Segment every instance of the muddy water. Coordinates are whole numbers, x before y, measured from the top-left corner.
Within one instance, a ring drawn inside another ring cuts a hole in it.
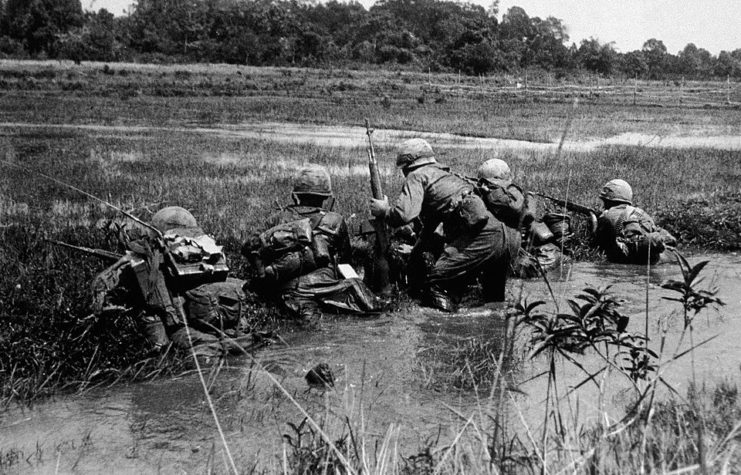
[[[208,128],[195,125],[187,127],[113,126],[77,124],[44,124],[0,122],[0,129],[41,129],[56,128],[66,130],[83,130],[99,136],[124,133],[128,135],[161,132],[197,133],[232,139],[246,138],[267,140],[284,143],[313,144],[322,146],[355,148],[364,143],[366,131],[364,127],[283,123],[245,123]],[[706,148],[728,150],[741,150],[741,136],[735,135],[700,136],[688,134],[678,135],[654,135],[637,132],[629,132],[610,137],[579,141],[566,141],[563,146],[566,151],[587,152],[608,145],[641,146],[655,148]],[[460,149],[482,149],[523,150],[551,152],[557,148],[557,143],[540,143],[520,140],[472,137],[445,133],[421,132],[391,129],[375,129],[373,138],[377,145],[395,145],[402,140],[413,137],[417,137],[434,140],[437,147],[454,147]]]
[[[325,429],[336,439],[343,434],[341,422],[349,419],[359,437],[371,444],[389,433],[399,454],[409,456],[422,448],[426,439],[441,445],[453,439],[464,418],[480,412],[486,397],[476,398],[472,391],[442,390],[439,380],[447,351],[467,338],[500,339],[501,331],[500,308],[471,308],[453,317],[413,307],[373,319],[328,319],[319,331],[299,331],[285,335],[285,344],[277,344],[259,354],[260,367],[268,369],[269,375],[248,359],[237,359],[219,373],[211,391],[233,456],[239,466],[279,470],[284,448],[282,435],[295,435],[286,422],[300,423],[303,418],[296,403],[316,419],[326,421]],[[13,407],[0,415],[0,447],[5,458],[12,450],[20,456],[9,472],[128,472],[203,473],[210,468],[225,471],[224,454],[196,377],[192,373],[173,379],[60,398],[24,411]],[[552,272],[549,280],[560,304],[587,284],[598,286],[613,285],[612,291],[625,300],[622,311],[631,316],[629,330],[642,331],[648,304],[650,336],[657,338],[657,322],[677,310],[676,304],[662,299],[666,294],[658,285],[666,279],[679,277],[676,265],[657,266],[648,273],[641,267],[580,263]],[[698,379],[711,383],[726,378],[738,380],[741,355],[741,255],[710,255],[706,283],[714,283],[728,306],[699,316],[695,326],[695,343],[715,335],[715,340],[697,349],[695,362]],[[534,427],[541,413],[546,380],[542,378],[520,385],[525,394],[516,398],[517,408]],[[330,365],[337,380],[333,391],[308,390],[302,375],[320,361]],[[512,281],[510,294],[524,294],[530,299],[550,299],[543,281]],[[682,359],[666,369],[665,378],[682,391],[691,375],[690,359]],[[624,384],[608,385],[607,410],[618,411],[628,401]],[[587,385],[579,397],[585,420],[593,416],[598,405]],[[543,370],[544,361],[525,362],[516,376],[521,382]],[[560,370],[564,389],[583,379],[579,372],[565,366]],[[676,343],[682,323],[676,319],[670,326],[668,348]],[[581,359],[588,367],[597,363],[587,354]],[[271,378],[279,381],[285,393],[278,389]]]

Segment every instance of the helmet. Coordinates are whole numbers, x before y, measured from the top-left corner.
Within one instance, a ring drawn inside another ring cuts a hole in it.
[[[631,204],[632,202],[633,195],[631,186],[625,181],[621,179],[614,179],[605,184],[599,196],[602,200],[609,201]]]
[[[194,228],[198,227],[197,221],[189,211],[179,206],[170,206],[159,210],[152,218],[152,225],[158,229],[163,233],[171,229],[178,228]]]
[[[314,195],[326,197],[332,196],[331,178],[326,168],[318,165],[308,165],[300,170],[299,174],[294,183],[293,193],[297,195],[304,194]]]
[[[486,161],[477,169],[477,177],[480,179],[507,181],[511,181],[512,175],[508,164],[504,161],[498,158],[494,158]]]
[[[423,139],[416,138],[404,141],[400,146],[396,161],[396,166],[400,168],[406,168],[411,166],[415,167],[431,163],[436,163],[433,150],[429,143]]]

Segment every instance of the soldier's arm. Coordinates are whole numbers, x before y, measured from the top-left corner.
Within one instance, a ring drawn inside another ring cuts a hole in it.
[[[388,213],[387,218],[389,224],[394,227],[398,227],[407,224],[420,215],[424,198],[424,185],[420,177],[415,174],[410,174],[407,178],[398,197]]]

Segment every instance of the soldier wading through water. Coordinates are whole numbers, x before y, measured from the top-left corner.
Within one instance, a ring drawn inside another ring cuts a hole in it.
[[[605,209],[598,218],[597,228],[594,238],[594,243],[600,250],[604,251],[609,261],[617,263],[636,264],[656,263],[667,259],[666,252],[667,246],[672,247],[676,246],[677,241],[670,233],[655,224],[653,219],[642,209],[632,205],[633,195],[632,189],[628,183],[620,179],[614,179],[605,184],[599,196],[603,203]]]
[[[164,350],[171,344],[180,349],[189,349],[191,340],[196,355],[206,360],[227,353],[238,353],[258,347],[259,340],[250,335],[246,326],[248,297],[243,290],[244,280],[227,277],[228,269],[221,248],[199,227],[191,212],[177,206],[170,206],[155,213],[150,224],[160,232],[149,229],[144,233],[128,241],[126,254],[114,264],[96,276],[93,285],[95,313],[100,316],[113,316],[124,313],[133,314],[153,354]]]
[[[308,323],[315,323],[321,316],[322,307],[341,312],[360,313],[378,311],[378,300],[358,277],[353,275],[349,263],[351,251],[348,228],[342,215],[330,210],[333,197],[330,175],[325,168],[317,165],[311,165],[300,170],[294,184],[292,195],[294,204],[287,206],[268,219],[269,230],[253,235],[243,246],[242,252],[249,260],[253,270],[252,288],[261,295],[274,299],[292,315]]]
[[[424,139],[410,139],[401,144],[396,162],[406,178],[400,194],[392,207],[386,199],[380,200],[372,199],[370,205],[371,215],[385,219],[393,227],[403,226],[418,217],[422,223],[421,235],[413,250],[408,264],[412,272],[421,273],[425,254],[432,257],[431,267],[417,289],[423,292],[423,305],[450,312],[454,312],[468,285],[480,278],[484,301],[504,301],[506,279],[511,260],[517,253],[519,242],[512,231],[488,211],[482,199],[474,193],[474,185],[463,178],[451,173],[448,168],[437,163],[431,146]]]

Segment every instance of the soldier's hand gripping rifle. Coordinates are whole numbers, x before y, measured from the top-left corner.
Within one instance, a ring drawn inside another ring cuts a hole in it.
[[[598,212],[590,208],[565,199],[558,198],[539,192],[533,192],[533,194],[552,201],[558,205],[563,207],[570,211],[584,215],[589,219],[590,225],[590,231],[593,235],[597,228],[597,218]]]
[[[373,290],[382,294],[386,294],[390,292],[389,266],[387,257],[387,253],[389,248],[389,237],[388,228],[383,218],[377,218],[373,220],[373,224],[376,234],[374,263],[373,268],[373,280],[372,284]],[[366,134],[368,138],[368,146],[367,150],[372,194],[374,199],[383,200],[384,196],[382,189],[380,175],[372,141],[372,137],[373,129],[370,128],[369,119],[365,119]]]

